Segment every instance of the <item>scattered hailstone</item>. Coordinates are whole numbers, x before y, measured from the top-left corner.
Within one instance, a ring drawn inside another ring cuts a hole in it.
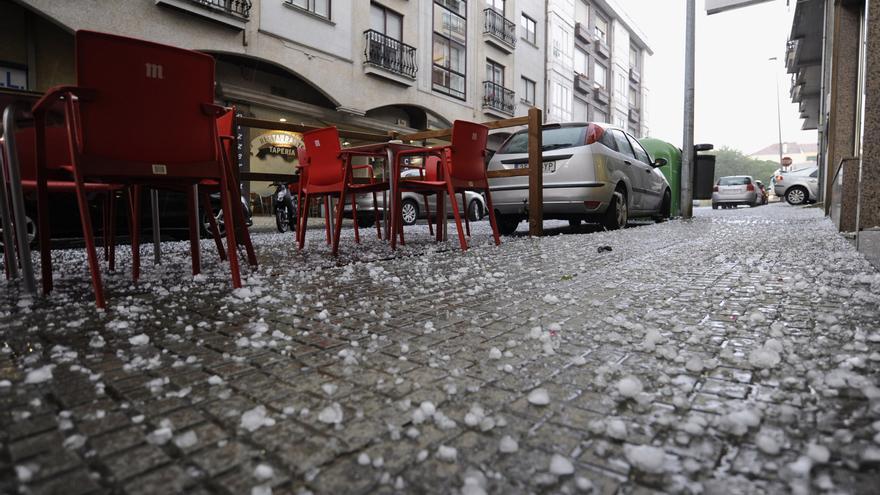
[[[264,426],[272,426],[275,424],[275,420],[267,416],[266,410],[265,406],[260,405],[242,414],[241,419],[240,426],[248,431],[252,432]]]
[[[558,297],[554,295],[548,294],[543,297],[543,301],[546,303],[551,304],[555,304],[560,302],[558,301],[560,301]]]
[[[822,445],[812,443],[807,446],[807,456],[813,461],[817,463],[827,463],[830,458],[830,452],[828,448]]]
[[[631,465],[640,471],[653,474],[658,474],[663,472],[665,461],[665,452],[660,448],[644,445],[630,445],[628,444],[624,446],[624,452],[627,459]]]
[[[194,431],[190,430],[174,438],[174,444],[179,448],[184,449],[192,447],[199,441],[196,434]]]
[[[590,479],[583,477],[576,477],[575,480],[575,485],[578,490],[582,492],[587,492],[592,493],[594,490],[594,485]]]
[[[343,420],[343,410],[339,403],[335,402],[326,407],[319,413],[318,420],[326,424],[340,424]]]
[[[104,347],[105,343],[105,341],[102,336],[98,335],[94,335],[96,336],[93,336],[89,343],[89,346],[93,348],[100,348]]]
[[[489,358],[493,360],[497,360],[502,358],[502,351],[496,347],[492,347],[489,352]]]
[[[756,444],[759,449],[766,454],[775,456],[780,452],[781,446],[774,436],[763,432],[758,434],[756,440]]]
[[[551,459],[550,465],[549,469],[550,473],[560,476],[570,475],[574,473],[574,467],[572,463],[569,459],[558,454],[554,454]]]
[[[758,326],[766,321],[766,317],[762,312],[758,311],[754,311],[749,314],[748,318],[748,322],[753,326]]]
[[[318,320],[324,321],[328,319],[329,317],[329,312],[325,309],[324,308],[317,316]]]
[[[267,485],[259,485],[252,487],[250,495],[272,495],[273,491],[271,487]]]
[[[368,466],[371,464],[371,460],[368,454],[364,453],[359,454],[359,455],[357,459],[357,463],[362,466]]]
[[[224,381],[220,376],[216,375],[213,375],[209,377],[207,381],[209,385],[221,385],[225,382]]]
[[[171,428],[167,427],[160,427],[147,435],[146,439],[148,443],[155,445],[163,445],[168,442],[172,438],[173,434]]]
[[[528,403],[539,406],[547,406],[550,402],[549,394],[547,390],[543,388],[538,388],[529,393],[528,398]]]
[[[505,435],[501,440],[499,446],[499,451],[506,454],[509,453],[514,453],[518,451],[518,443],[515,439],[508,435]]]
[[[763,347],[753,350],[750,354],[749,359],[750,364],[756,368],[765,369],[770,369],[781,363],[781,357],[778,350],[774,346],[765,344]]]
[[[456,461],[457,457],[457,450],[456,448],[443,445],[440,445],[437,452],[437,457],[441,460],[452,463]]]
[[[572,364],[576,365],[577,366],[582,366],[586,364],[587,362],[586,358],[583,356],[577,356],[572,360]]]
[[[324,383],[321,387],[325,394],[329,396],[333,396],[338,389],[338,387],[336,384],[330,383]]]
[[[150,342],[150,338],[145,334],[142,333],[140,334],[129,338],[129,343],[133,346],[140,346],[148,344]]]
[[[45,382],[53,378],[53,370],[56,365],[50,364],[29,371],[26,376],[24,383],[27,384],[36,384]]]
[[[257,465],[254,471],[254,477],[259,480],[263,481],[271,479],[274,475],[274,469],[270,466],[262,463]]]
[[[606,425],[606,435],[614,439],[621,440],[625,439],[627,436],[627,431],[626,424],[622,420],[618,419],[610,419]]]
[[[66,438],[63,443],[63,447],[69,450],[75,450],[81,448],[85,444],[86,440],[85,436],[79,434],[75,434]]]
[[[621,396],[629,398],[634,398],[640,394],[643,390],[643,386],[640,380],[634,376],[627,376],[620,380],[617,385],[617,389]]]

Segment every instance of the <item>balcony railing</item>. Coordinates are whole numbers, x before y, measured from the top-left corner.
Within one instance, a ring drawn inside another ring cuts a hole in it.
[[[484,33],[492,35],[512,48],[516,46],[516,24],[505,18],[503,14],[491,8],[484,9]]]
[[[252,2],[249,0],[189,0],[192,4],[202,5],[213,10],[219,11],[233,16],[245,19],[249,18]]]
[[[415,79],[417,70],[416,61],[416,48],[373,30],[364,31],[365,39],[365,64],[372,65],[411,79]]]
[[[498,111],[506,114],[513,115],[515,110],[515,92],[491,81],[484,81],[483,100],[483,108]]]

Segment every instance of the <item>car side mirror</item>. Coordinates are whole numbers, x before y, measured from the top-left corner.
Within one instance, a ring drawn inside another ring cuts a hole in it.
[[[656,158],[652,165],[655,168],[662,167],[668,164],[668,161],[664,158]]]

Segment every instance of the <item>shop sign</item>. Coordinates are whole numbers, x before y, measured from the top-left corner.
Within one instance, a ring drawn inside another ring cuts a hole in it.
[[[27,89],[27,70],[20,67],[12,67],[0,65],[0,87],[5,88],[21,90]]]
[[[264,159],[269,155],[278,156],[288,161],[295,161],[298,147],[303,147],[302,134],[294,132],[284,131],[271,131],[255,138],[254,143],[257,148],[257,158]]]

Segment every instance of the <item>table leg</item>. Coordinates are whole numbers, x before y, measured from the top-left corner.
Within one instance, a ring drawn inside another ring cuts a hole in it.
[[[4,111],[3,119],[4,123],[4,131],[8,160],[8,170],[13,211],[13,220],[15,228],[19,259],[22,272],[25,291],[31,294],[36,294],[36,288],[29,242],[27,235],[27,219],[21,185],[20,170],[17,157],[17,150],[15,140],[15,124],[14,120],[15,104],[10,104]]]
[[[393,224],[392,217],[395,214],[397,205],[397,198],[395,185],[395,181],[393,176],[395,171],[395,151],[390,147],[386,149],[386,163],[385,167],[387,173],[386,177],[389,183],[389,191],[388,195],[390,199],[390,208],[388,203],[384,203],[385,207],[386,229],[386,240],[391,240],[393,235],[396,235],[396,232],[391,232],[391,228]]]
[[[198,262],[197,270],[200,274],[201,267],[201,263],[200,226],[200,207],[198,199],[199,195],[199,187],[197,184],[192,186],[192,196],[193,210],[195,218],[193,220],[196,226],[195,233],[197,239],[194,245],[196,257],[195,258]],[[227,212],[228,216],[224,215],[225,221],[227,227],[235,224],[232,212]],[[229,256],[237,256],[237,246],[229,246]],[[240,201],[233,201],[233,207],[241,207]],[[156,215],[154,221],[158,223],[158,215]],[[154,244],[158,239],[154,233]],[[157,200],[158,205],[158,196],[156,196]]]
[[[159,215],[158,190],[154,189],[150,189],[151,216],[152,218],[152,227],[154,263],[157,265],[161,264],[160,220]]]
[[[16,258],[16,250],[14,246],[13,226],[12,213],[9,208],[9,203],[7,197],[7,187],[5,186],[9,181],[6,164],[8,160],[6,156],[0,156],[0,169],[2,169],[0,188],[0,220],[2,220],[3,238],[5,266],[7,278],[15,279],[19,277],[18,264]]]

